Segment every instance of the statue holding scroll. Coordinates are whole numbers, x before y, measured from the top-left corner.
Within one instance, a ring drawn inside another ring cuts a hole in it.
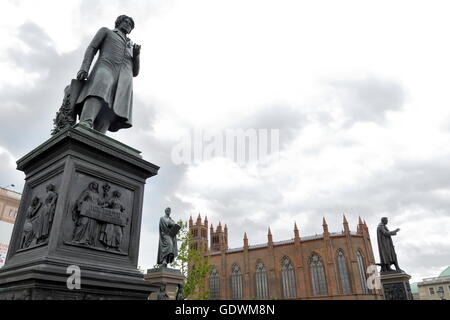
[[[169,207],[165,209],[165,215],[160,218],[159,229],[159,242],[157,263],[162,265],[162,267],[167,267],[167,263],[168,264],[173,262],[178,253],[177,243],[176,236],[181,227],[170,217],[171,210]]]

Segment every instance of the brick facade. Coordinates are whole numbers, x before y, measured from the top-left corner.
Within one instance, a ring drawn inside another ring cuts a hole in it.
[[[217,269],[219,280],[219,299],[232,299],[231,273],[233,264],[240,268],[243,299],[253,299],[257,298],[256,285],[256,267],[257,263],[263,263],[267,280],[267,299],[286,299],[283,289],[282,270],[282,263],[286,257],[291,261],[295,282],[295,299],[383,299],[379,293],[365,289],[362,279],[360,270],[365,270],[370,265],[375,263],[367,225],[360,220],[356,232],[350,231],[345,216],[343,221],[344,231],[337,233],[330,233],[325,219],[323,221],[323,233],[315,236],[301,236],[296,224],[294,228],[294,238],[283,241],[273,242],[271,231],[268,228],[267,243],[256,245],[250,245],[246,233],[243,240],[243,248],[228,249],[228,230],[226,224],[223,230],[220,223],[215,230],[210,225],[210,242],[209,246],[206,232],[208,225],[207,217],[203,223],[199,214],[195,225],[191,217],[189,227],[194,236],[192,241],[197,248],[206,248],[205,255],[209,255],[209,262]],[[313,255],[318,255],[323,266],[324,275],[326,282],[327,295],[314,295],[310,260]],[[350,291],[344,294],[337,259],[339,250],[344,254],[349,282]],[[364,265],[363,269],[358,266],[357,251],[361,255]]]

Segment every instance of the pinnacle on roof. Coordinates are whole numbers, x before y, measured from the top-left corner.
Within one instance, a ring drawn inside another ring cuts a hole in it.
[[[343,224],[348,224],[348,222],[344,213],[343,218]]]

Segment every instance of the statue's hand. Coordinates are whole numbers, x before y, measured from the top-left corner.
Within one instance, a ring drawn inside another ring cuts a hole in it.
[[[88,75],[88,72],[83,70],[80,70],[77,74],[77,80],[81,80],[79,81],[87,79]]]
[[[138,56],[140,54],[141,46],[141,45],[134,44],[133,47],[133,56]]]
[[[397,227],[396,232],[400,231],[400,228],[398,228]]]

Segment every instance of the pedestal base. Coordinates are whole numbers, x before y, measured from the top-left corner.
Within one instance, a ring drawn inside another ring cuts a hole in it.
[[[179,270],[170,268],[165,268],[161,267],[161,268],[148,269],[146,274],[144,275],[144,279],[148,281],[150,284],[159,288],[160,285],[165,284],[166,286],[166,292],[168,295],[170,300],[175,300],[178,288],[178,284],[184,284],[184,277]],[[157,292],[150,294],[150,300],[157,300]]]
[[[142,159],[140,152],[107,136],[82,126],[78,125],[63,130],[46,141],[18,161],[18,169],[25,173],[26,181],[11,239],[5,266],[0,269],[0,299],[147,299],[150,294],[158,289],[145,280],[143,274],[137,270],[144,189],[146,179],[157,174],[159,167]]]
[[[0,300],[147,300],[150,294],[158,289],[144,280],[142,274],[134,273],[115,273],[110,270],[107,272],[98,268],[81,267],[80,282],[79,289],[74,286],[74,274],[68,271],[68,263],[47,262],[28,267],[11,270],[3,269],[0,275]]]
[[[382,286],[385,300],[413,300],[413,298],[410,287],[409,280],[412,277],[403,271],[397,272],[396,270],[391,272],[381,272],[380,279]]]

